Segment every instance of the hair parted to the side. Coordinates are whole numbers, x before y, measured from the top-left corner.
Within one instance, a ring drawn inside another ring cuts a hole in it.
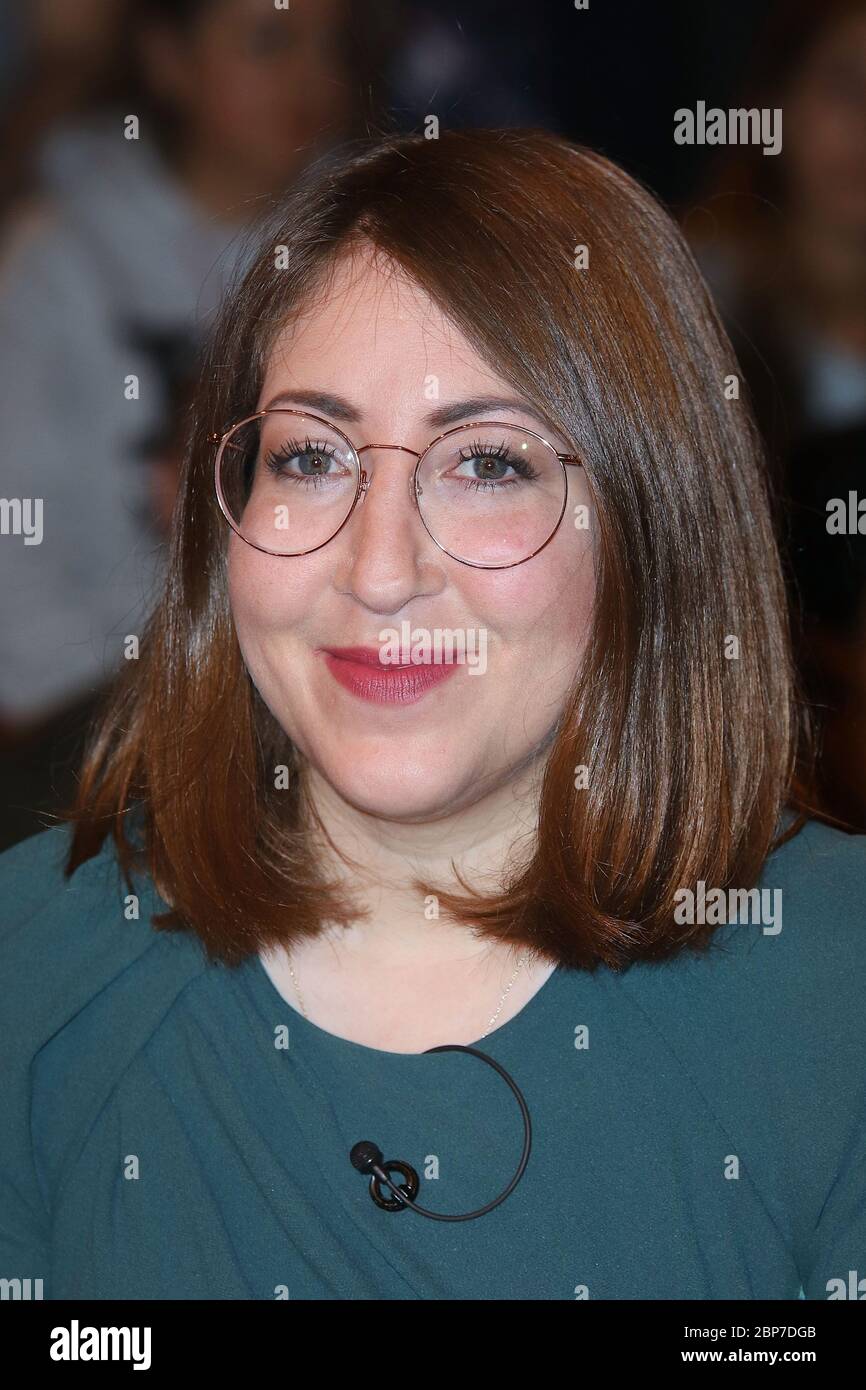
[[[163,596],[142,639],[140,659],[126,664],[84,764],[67,873],[98,852],[110,830],[125,872],[148,870],[171,909],[155,925],[196,931],[211,958],[235,965],[259,948],[292,941],[359,916],[348,892],[324,880],[311,846],[311,813],[299,759],[245,672],[228,605],[225,561],[228,532],[213,495],[214,437],[254,410],[269,351],[280,330],[326,280],[335,258],[363,239],[413,276],[497,370],[546,414],[585,461],[596,530],[596,606],[582,668],[547,758],[533,848],[494,895],[452,894],[419,882],[419,893],[438,893],[441,908],[487,937],[525,944],[568,967],[621,966],[706,944],[713,927],[673,925],[676,890],[697,884],[754,886],[788,805],[803,810],[801,769],[811,765],[811,732],[792,671],[783,584],[768,504],[760,443],[746,399],[726,400],[725,378],[739,369],[708,293],[675,222],[640,184],[599,154],[539,131],[500,130],[389,137],[317,163],[271,213],[246,273],[230,291],[209,343],[193,413]],[[290,789],[274,789],[274,767],[290,768]],[[576,268],[576,247],[588,247],[589,268]],[[589,786],[575,789],[575,769],[586,765]],[[287,247],[287,269],[275,269],[275,248]],[[739,659],[726,658],[727,637],[739,639]]]

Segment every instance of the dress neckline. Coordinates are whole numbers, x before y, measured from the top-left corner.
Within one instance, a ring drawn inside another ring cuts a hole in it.
[[[451,1052],[396,1052],[372,1047],[325,1030],[307,1018],[283,995],[271,978],[260,955],[256,953],[244,964],[248,970],[250,983],[260,1002],[270,1014],[276,1004],[300,1037],[317,1045],[336,1059],[341,1056],[347,1060],[417,1072],[447,1061],[455,1055]],[[564,970],[558,965],[519,1011],[485,1036],[467,1044],[459,1044],[483,1051],[493,1049],[497,1054],[504,1048],[519,1048],[520,1039],[543,1017],[560,985]]]

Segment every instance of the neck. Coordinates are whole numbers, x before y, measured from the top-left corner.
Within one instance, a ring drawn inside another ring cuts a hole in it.
[[[471,888],[489,892],[502,888],[506,869],[513,870],[521,853],[528,853],[536,823],[541,764],[535,763],[479,801],[432,821],[412,824],[376,817],[351,806],[311,768],[307,774],[306,795],[325,831],[341,852],[335,853],[320,830],[313,835],[328,873],[351,886],[354,899],[370,914],[347,929],[340,928],[334,939],[373,962],[398,957],[410,966],[489,952],[491,941],[479,938],[472,928],[457,923],[424,898],[412,884],[417,877],[429,883],[432,889],[466,894],[458,873]]]

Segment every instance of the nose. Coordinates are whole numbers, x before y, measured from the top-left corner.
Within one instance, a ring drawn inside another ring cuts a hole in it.
[[[353,515],[335,543],[342,542],[334,579],[336,589],[351,594],[364,606],[376,612],[395,614],[414,597],[439,593],[446,580],[440,553],[421,521],[414,490],[414,476],[418,453],[404,446],[369,444],[358,451],[364,468],[360,496]],[[369,450],[389,451],[390,458],[381,458],[373,476],[369,475]]]

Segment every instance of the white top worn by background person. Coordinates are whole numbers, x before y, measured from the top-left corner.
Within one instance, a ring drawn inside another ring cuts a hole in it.
[[[0,541],[0,718],[30,723],[99,686],[123,658],[123,637],[141,632],[162,560],[162,541],[148,519],[153,513],[152,481],[141,455],[142,441],[164,421],[166,392],[150,354],[129,344],[137,332],[204,334],[239,251],[236,225],[198,209],[167,171],[155,149],[144,139],[126,141],[119,118],[66,126],[45,141],[38,161],[39,194],[13,215],[0,239],[0,493],[4,499],[42,499],[42,540],[37,545],[14,533],[10,508]],[[139,377],[139,399],[127,399],[127,377]]]

